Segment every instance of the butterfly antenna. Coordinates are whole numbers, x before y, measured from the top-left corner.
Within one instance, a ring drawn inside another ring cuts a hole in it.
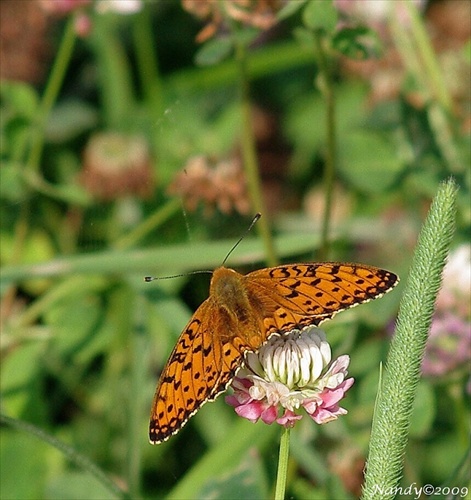
[[[150,282],[155,280],[170,279],[191,275],[198,274],[212,274],[213,271],[205,270],[198,270],[187,273],[161,277],[154,277],[148,276],[144,277],[144,282]],[[224,265],[231,254],[252,228],[256,222],[260,219],[262,213],[257,213],[254,217],[248,228],[230,250],[222,262],[222,267]]]
[[[261,217],[261,213],[257,213],[254,217],[248,228],[242,235],[239,239],[233,246],[228,253],[224,259],[222,263],[222,267],[225,264],[231,254],[244,238],[250,231],[255,224],[260,218]]]
[[[150,282],[155,280],[170,279],[187,276],[189,275],[200,274],[212,274],[212,271],[206,270],[198,270],[190,272],[170,276],[158,277],[147,276],[143,278],[145,282]]]

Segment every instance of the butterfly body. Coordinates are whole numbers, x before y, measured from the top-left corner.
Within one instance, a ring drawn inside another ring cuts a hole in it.
[[[213,320],[219,327],[215,334],[223,344],[231,341],[239,334],[245,345],[253,350],[257,349],[263,341],[257,313],[254,302],[249,299],[249,290],[244,280],[245,276],[240,274],[233,270],[225,267],[220,267],[213,272],[210,287],[210,295],[207,300],[211,302],[211,309],[215,312]]]
[[[297,328],[320,324],[324,320],[331,318],[338,312],[381,296],[397,284],[398,277],[388,271],[366,265],[330,262],[324,263],[283,265],[259,270],[243,275],[229,268],[221,267],[213,272],[210,287],[210,295],[199,307],[182,333],[161,375],[152,406],[149,433],[151,443],[163,442],[178,431],[205,402],[214,400],[231,382],[243,364],[245,352],[256,351],[274,334],[282,334]]]

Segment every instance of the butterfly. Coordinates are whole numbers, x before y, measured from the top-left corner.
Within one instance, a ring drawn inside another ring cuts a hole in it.
[[[152,444],[162,443],[178,432],[204,403],[212,401],[228,387],[244,363],[246,352],[256,352],[272,335],[286,333],[294,329],[318,324],[333,317],[338,312],[379,297],[393,288],[400,281],[394,273],[374,267],[360,264],[332,262],[320,263],[283,265],[254,271],[244,275],[224,266],[217,268],[212,274],[209,297],[200,305],[183,331],[162,372],[154,397],[150,416],[149,437]]]

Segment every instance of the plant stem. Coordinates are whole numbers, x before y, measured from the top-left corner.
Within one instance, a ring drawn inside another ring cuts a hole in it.
[[[290,436],[290,428],[284,428],[281,438],[280,443],[279,458],[277,476],[275,494],[275,500],[284,500],[285,496],[286,485],[288,468],[289,450]]]
[[[141,498],[142,448],[144,444],[142,437],[142,415],[145,410],[145,401],[143,387],[146,387],[146,378],[148,367],[148,361],[150,349],[149,338],[144,335],[146,319],[145,316],[145,302],[142,294],[138,294],[133,305],[134,314],[133,323],[133,329],[134,333],[130,341],[131,356],[130,363],[130,380],[131,388],[127,400],[128,413],[127,460],[127,475],[129,487],[129,493],[133,499]]]
[[[329,239],[333,192],[333,187],[335,174],[336,152],[335,104],[333,85],[328,62],[322,43],[322,33],[318,30],[313,30],[316,51],[319,68],[318,86],[326,101],[326,117],[327,143],[325,159],[324,178],[324,188],[325,198],[321,234],[321,244],[319,252],[319,260],[326,260],[328,257],[330,244]]]
[[[452,100],[444,83],[444,78],[422,20],[414,6],[408,1],[406,5],[411,19],[411,30],[404,30],[398,19],[398,15],[391,16],[390,25],[396,46],[407,69],[419,86],[424,95],[429,122],[434,138],[441,153],[451,172],[460,175],[464,168],[464,160],[461,159],[459,149],[456,143],[454,125],[451,116],[453,111],[452,106]]]
[[[47,183],[41,183],[42,178],[38,172],[44,143],[44,136],[45,126],[51,110],[56,100],[64,78],[66,70],[70,60],[76,37],[74,16],[69,17],[56,58],[41,101],[37,109],[36,119],[31,125],[31,135],[26,163],[26,167],[23,172],[25,178],[34,177],[42,187]],[[18,219],[15,224],[14,241],[14,250],[9,264],[15,264],[21,261],[25,242],[29,229],[29,220],[31,209],[31,202],[28,196],[22,204]],[[3,310],[8,312],[11,308],[16,294],[16,288],[12,287],[5,293],[3,306]],[[22,159],[27,154],[23,152],[21,155]],[[27,183],[30,191],[32,186]],[[25,146],[29,143],[25,142]]]
[[[137,69],[139,73],[141,85],[145,96],[145,100],[150,103],[154,119],[159,119],[164,115],[163,92],[163,85],[159,71],[159,67],[154,47],[154,41],[155,33],[153,32],[151,23],[152,17],[150,14],[148,4],[144,3],[143,9],[134,15],[133,31],[134,45],[137,62]]]
[[[27,161],[27,165],[28,169],[37,171],[39,168],[40,160],[44,143],[44,129],[51,110],[56,100],[64,78],[72,53],[76,37],[75,28],[75,16],[70,16],[67,22],[64,34],[47,83],[43,97],[39,106],[36,122],[32,131],[31,146]]]
[[[265,207],[259,174],[259,168],[257,158],[250,103],[247,70],[247,56],[244,42],[239,40],[236,45],[236,58],[238,62],[241,98],[242,126],[242,150],[243,162],[248,184],[249,193],[254,211],[262,214],[263,216],[257,226],[265,248],[266,259],[268,266],[275,266],[278,262],[270,229],[269,217]]]
[[[433,314],[435,301],[441,282],[441,276],[453,234],[454,226],[456,195],[456,187],[452,180],[440,186],[421,231],[400,307],[395,335],[392,340],[383,377],[383,381],[376,402],[362,499],[387,499],[395,497],[394,492],[402,475],[404,450],[406,446],[412,408],[420,375],[420,367]]]
[[[412,2],[405,2],[405,7],[410,18],[411,24],[411,34],[413,38],[414,44],[421,60],[424,72],[423,77],[427,80],[428,87],[432,89],[432,93],[437,101],[447,113],[452,113],[452,100],[445,84],[445,79],[443,76],[428,34],[417,8]],[[396,8],[400,7],[396,4]]]
[[[95,54],[96,64],[99,69],[99,86],[101,90],[101,105],[104,127],[116,130],[125,130],[126,125],[130,124],[130,116],[135,110],[135,97],[133,91],[130,65],[121,39],[117,33],[117,28],[109,16],[95,16],[96,25],[89,39]]]
[[[130,248],[135,245],[147,235],[165,222],[173,215],[178,212],[181,206],[181,201],[177,198],[173,198],[166,203],[131,231],[116,241],[113,246],[116,249],[122,250]]]

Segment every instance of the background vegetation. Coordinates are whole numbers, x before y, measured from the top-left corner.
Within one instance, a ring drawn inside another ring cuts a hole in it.
[[[1,225],[2,361],[1,498],[267,498],[273,493],[280,429],[240,420],[222,398],[202,409],[179,434],[160,446],[148,445],[148,413],[159,373],[187,320],[208,293],[209,275],[191,275],[145,284],[143,276],[166,276],[217,267],[258,210],[264,212],[257,229],[242,242],[227,263],[242,272],[278,262],[326,260],[356,261],[384,267],[406,278],[421,224],[441,181],[452,176],[458,186],[456,228],[453,243],[457,257],[435,320],[434,342],[426,357],[414,407],[401,485],[469,486],[469,291],[470,168],[470,21],[468,1],[380,2],[384,16],[366,2],[289,2],[280,11],[276,2],[253,2],[247,8],[235,2],[71,2],[71,11],[61,9],[62,1],[1,1]],[[356,498],[360,493],[381,363],[385,360],[403,285],[384,298],[346,312],[324,325],[336,356],[348,352],[355,384],[344,401],[349,415],[320,428],[305,417],[291,433],[291,453],[287,492],[290,498]],[[117,5],[138,8],[137,12],[116,11]]]

